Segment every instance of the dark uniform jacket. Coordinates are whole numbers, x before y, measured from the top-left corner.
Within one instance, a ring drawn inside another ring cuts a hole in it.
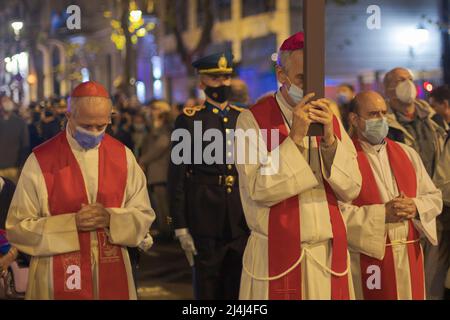
[[[170,207],[175,229],[188,228],[194,239],[205,238],[213,238],[219,240],[231,240],[248,235],[249,231],[245,219],[240,199],[237,171],[233,163],[234,156],[233,145],[234,136],[231,130],[235,129],[237,120],[241,109],[231,105],[222,110],[205,102],[204,106],[184,109],[184,113],[177,117],[174,134],[179,129],[186,129],[190,135],[191,159],[190,164],[175,164],[171,158],[169,169],[169,181]],[[223,155],[222,164],[206,164],[203,155],[199,164],[194,163],[195,153],[202,154],[211,141],[202,141],[203,134],[209,129],[216,129],[220,131],[223,142]],[[180,141],[173,141],[172,148],[172,153],[177,153],[174,147],[183,142],[180,138]],[[195,135],[194,125],[197,121],[197,135]],[[197,143],[197,150],[193,145]],[[186,150],[179,153],[183,155]]]

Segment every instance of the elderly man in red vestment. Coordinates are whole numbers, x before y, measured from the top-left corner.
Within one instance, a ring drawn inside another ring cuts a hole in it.
[[[320,99],[313,101],[314,93],[303,96],[303,59],[304,33],[297,33],[285,41],[280,49],[276,71],[278,81],[282,86],[276,94],[263,100],[249,110],[241,113],[237,125],[238,129],[254,131],[267,130],[267,139],[262,144],[268,153],[268,159],[274,159],[275,152],[279,157],[278,168],[268,175],[273,162],[236,164],[239,172],[241,197],[247,222],[252,232],[244,254],[240,298],[245,299],[349,299],[353,297],[353,288],[349,274],[349,261],[345,225],[337,204],[337,198],[348,202],[358,195],[361,185],[361,176],[358,169],[355,148],[339,121],[332,113],[333,102],[327,99]],[[324,125],[324,137],[308,137],[307,133],[312,121]],[[246,154],[254,152],[258,145],[246,140]],[[271,130],[276,130],[280,140],[272,139]]]
[[[132,276],[130,262],[126,248],[140,245],[144,240],[155,217],[148,198],[145,176],[136,161],[131,151],[119,142],[104,133],[111,117],[111,103],[108,93],[102,85],[92,81],[81,84],[71,93],[67,129],[52,139],[34,149],[25,164],[9,210],[6,226],[10,242],[20,250],[32,256],[26,299],[136,299],[136,291]]]

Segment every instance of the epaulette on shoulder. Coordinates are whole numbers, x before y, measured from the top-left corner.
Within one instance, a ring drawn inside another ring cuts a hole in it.
[[[195,115],[196,113],[197,112],[202,110],[206,107],[203,105],[202,106],[186,107],[183,109],[183,113],[187,116],[191,117]]]
[[[239,112],[241,112],[245,110],[245,108],[243,108],[233,105],[229,105],[230,108],[235,110]]]

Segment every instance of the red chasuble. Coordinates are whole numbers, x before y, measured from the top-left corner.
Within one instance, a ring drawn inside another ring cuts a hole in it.
[[[385,255],[383,260],[379,260],[363,254],[360,255],[360,262],[364,300],[397,300],[397,291],[395,265],[391,243],[387,234],[386,242]],[[408,198],[415,198],[417,191],[417,183],[415,170],[409,158],[400,145],[393,141],[386,139],[389,163],[396,181],[399,192],[403,192]],[[413,243],[405,244],[407,247],[410,271],[412,298],[415,300],[424,300],[424,280],[423,259],[420,244],[417,240],[419,239],[418,232],[410,219],[407,241]],[[358,140],[354,138],[354,142],[358,155],[358,163],[363,178],[361,191],[359,197],[353,201],[353,204],[360,207],[366,205],[382,204],[380,193],[376,184],[373,172],[369,162]],[[368,288],[367,281],[370,275],[366,270],[371,266],[378,266],[381,272],[381,289],[372,289]]]
[[[67,140],[65,131],[33,150],[45,179],[48,196],[49,213],[53,216],[61,214],[78,212],[83,204],[89,203],[81,170]],[[53,256],[53,285],[54,299],[94,299],[91,251],[91,232],[78,232],[80,251],[62,254]],[[127,163],[125,146],[106,134],[99,148],[99,168],[97,202],[102,204],[106,208],[120,208],[124,196],[127,178]],[[109,242],[104,230],[97,230],[99,256],[98,275],[99,299],[129,299],[129,292],[126,269],[120,246],[114,245]]]
[[[269,277],[274,277],[286,271],[299,259],[301,252],[300,215],[299,196],[297,195],[270,208],[269,221],[268,249],[269,265]],[[333,234],[332,257],[332,264],[331,268],[334,272],[341,273],[347,269],[347,242],[345,225],[338,207],[336,196],[327,182],[324,181]],[[288,137],[288,131],[282,117],[281,110],[277,103],[275,97],[268,97],[253,107],[251,111],[261,130],[267,130],[267,137],[266,144],[269,152],[277,148],[278,144],[271,140],[271,129],[279,129],[279,145]],[[301,271],[300,265],[285,276],[277,280],[269,281],[269,300],[302,300]],[[336,300],[349,300],[348,275],[340,277],[331,275],[331,299]],[[334,128],[336,137],[341,140],[340,125],[334,116]],[[317,141],[320,145],[320,137]]]

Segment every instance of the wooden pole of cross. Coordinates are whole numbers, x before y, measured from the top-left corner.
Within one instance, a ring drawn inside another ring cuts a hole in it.
[[[315,98],[319,99],[325,97],[325,0],[304,0],[303,21],[304,21],[305,47],[304,51],[305,67],[304,71],[305,77],[304,89],[305,93],[309,93],[313,92],[316,94]],[[312,123],[307,136],[323,136],[324,129],[322,124]]]

